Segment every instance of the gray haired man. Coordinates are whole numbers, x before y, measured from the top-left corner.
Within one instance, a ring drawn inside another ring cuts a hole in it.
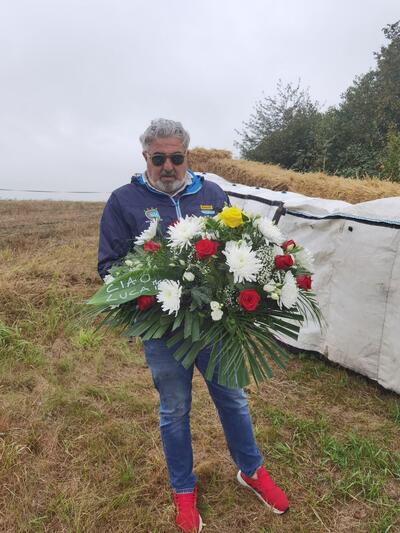
[[[104,277],[112,265],[123,259],[135,238],[147,228],[151,220],[158,219],[163,233],[176,220],[188,215],[209,216],[221,211],[229,200],[224,192],[218,185],[191,171],[188,166],[189,135],[180,122],[163,119],[153,121],[140,138],[147,170],[142,174],[134,176],[131,183],[120,188],[113,192],[104,210],[100,230],[99,257],[99,274]],[[144,341],[144,353],[160,398],[160,431],[175,504],[177,509],[176,524],[184,532],[202,531],[202,520],[197,508],[197,481],[193,471],[193,459],[189,417],[191,406],[193,367],[196,366],[204,377],[210,355],[211,347],[201,351],[192,367],[186,369],[173,358],[173,349],[167,347],[168,332],[164,338]],[[277,487],[263,466],[263,458],[256,444],[246,397],[243,390],[224,387],[213,381],[205,380],[210,394],[219,414],[230,453],[239,470],[237,477],[240,484],[252,490],[262,502],[276,513],[283,514],[288,508],[288,501],[283,491]]]

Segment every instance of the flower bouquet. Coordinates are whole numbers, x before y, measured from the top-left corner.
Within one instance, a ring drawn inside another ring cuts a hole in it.
[[[212,347],[205,378],[210,379],[216,376],[220,384],[230,387],[243,387],[249,383],[251,374],[257,383],[272,375],[270,360],[284,368],[288,356],[276,337],[297,339],[300,327],[310,317],[321,325],[321,315],[315,296],[311,290],[312,255],[292,240],[285,240],[277,226],[265,217],[247,214],[237,207],[226,207],[213,218],[190,216],[181,219],[170,225],[165,237],[161,234],[156,220],[136,239],[134,248],[119,265],[112,267],[103,287],[87,302],[92,306],[92,315],[103,315],[101,324],[120,330],[125,336],[139,336],[144,340],[166,338],[167,346],[175,348],[174,356],[186,369],[192,364],[201,349]]]

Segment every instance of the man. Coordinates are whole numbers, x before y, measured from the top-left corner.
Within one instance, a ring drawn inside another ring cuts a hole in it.
[[[189,170],[187,159],[188,155],[189,135],[179,122],[163,119],[153,121],[140,138],[147,167],[145,173],[133,177],[131,183],[114,191],[106,205],[101,221],[99,249],[99,272],[103,279],[111,266],[124,258],[131,247],[135,237],[148,227],[151,220],[158,219],[163,232],[176,220],[187,215],[207,216],[217,214],[229,200],[220,187]],[[186,369],[173,358],[173,350],[167,347],[165,339],[144,341],[144,353],[160,398],[160,431],[177,513],[176,522],[179,528],[186,532],[201,531],[203,523],[196,506],[197,493],[196,478],[193,472],[193,459],[189,417],[191,401],[193,367]],[[282,490],[276,486],[263,466],[263,458],[255,442],[246,396],[243,390],[226,388],[213,381],[205,381],[218,412],[230,453],[239,470],[237,477],[240,484],[254,491],[260,500],[276,513],[280,514],[288,510],[288,501]],[[204,376],[210,354],[211,347],[200,352],[195,362],[196,366]]]

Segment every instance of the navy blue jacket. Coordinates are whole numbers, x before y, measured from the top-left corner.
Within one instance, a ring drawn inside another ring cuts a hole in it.
[[[212,216],[219,212],[229,200],[225,192],[216,184],[205,179],[201,176],[188,171],[192,179],[182,192],[172,197],[151,187],[145,180],[142,174],[133,176],[131,182],[115,190],[111,195],[106,205],[101,219],[98,258],[98,269],[100,276],[104,278],[111,266],[118,263],[133,247],[133,242],[137,236],[149,226],[151,220],[155,218],[159,219],[162,232],[165,233],[169,224],[174,221],[187,215],[206,216]]]

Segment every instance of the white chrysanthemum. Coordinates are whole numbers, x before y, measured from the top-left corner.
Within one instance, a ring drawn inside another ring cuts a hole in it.
[[[103,280],[105,284],[109,284],[113,282],[115,279],[111,274],[107,274],[104,278],[104,280]]]
[[[158,223],[157,219],[153,219],[150,223],[149,227],[145,230],[135,239],[134,243],[137,245],[142,245],[146,242],[153,239],[155,237]]]
[[[277,226],[269,218],[264,217],[254,219],[254,224],[258,229],[264,237],[266,241],[279,245],[284,241],[284,237],[282,236],[281,232]]]
[[[234,283],[240,283],[244,281],[256,281],[256,277],[262,267],[262,263],[257,256],[255,251],[252,250],[250,245],[243,241],[235,242],[237,241],[228,241],[223,252],[226,257],[226,262],[234,276]]]
[[[295,278],[289,270],[285,275],[284,282],[281,292],[281,302],[288,310],[296,303],[299,293]]]
[[[209,304],[212,311],[220,310],[222,306],[222,304],[216,301],[211,301],[210,304]]]
[[[180,299],[182,291],[182,287],[180,286],[179,282],[171,280],[163,280],[158,283],[158,293],[156,296],[157,301],[161,304],[162,310],[168,312],[169,315],[175,312],[175,316],[180,308]]]
[[[304,248],[298,252],[294,255],[297,266],[298,265],[304,269],[309,272],[313,272],[314,266],[314,259],[313,255],[308,249]]]
[[[178,248],[182,249],[189,245],[191,240],[197,235],[201,235],[203,228],[204,221],[202,217],[188,216],[181,219],[174,225],[169,227],[168,234],[169,244],[167,245],[173,248]]]

